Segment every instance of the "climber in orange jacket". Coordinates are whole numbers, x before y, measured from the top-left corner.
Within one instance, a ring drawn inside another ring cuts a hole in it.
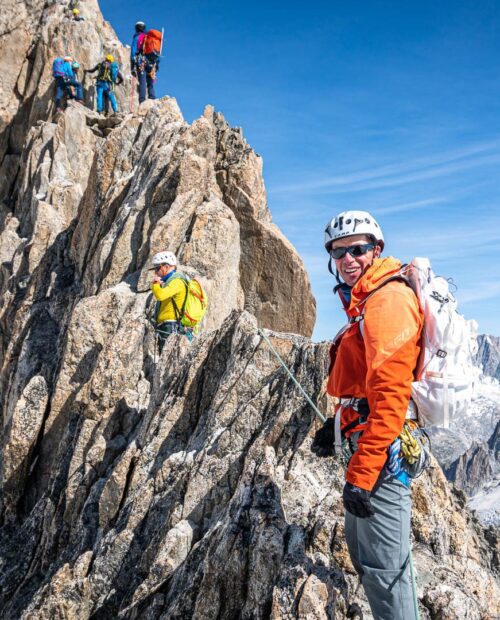
[[[374,616],[378,620],[412,620],[416,619],[409,571],[411,499],[409,471],[402,460],[398,438],[408,416],[413,375],[419,355],[423,317],[415,292],[397,276],[402,264],[394,258],[379,258],[385,246],[381,228],[371,214],[361,211],[347,211],[332,219],[325,230],[325,247],[330,255],[329,269],[334,260],[339,293],[349,321],[335,339],[330,352],[331,361],[328,382],[328,393],[341,399],[337,411],[316,434],[311,450],[319,456],[331,456],[335,450],[335,445],[349,455],[343,497],[346,512],[345,533],[352,561],[360,576]]]
[[[351,406],[342,407],[340,425],[343,430],[354,422],[355,426],[344,432],[347,438],[362,429],[363,433],[358,442],[358,447],[349,462],[346,474],[346,481],[367,491],[372,490],[387,460],[387,448],[401,433],[409,404],[413,374],[420,350],[419,342],[423,318],[417,298],[411,288],[400,281],[388,282],[378,293],[368,297],[381,283],[398,273],[402,266],[401,262],[391,257],[382,259],[376,257],[352,288],[350,302],[346,310],[348,318],[357,318],[363,309],[363,320],[354,322],[348,332],[344,334],[333,353],[334,361],[328,384],[328,392],[333,396],[366,399],[370,415],[365,423],[359,424],[359,412]],[[346,265],[356,261],[355,257],[339,260],[339,269],[348,269]],[[357,259],[367,260],[367,254]],[[350,239],[346,242],[352,244],[354,240]]]

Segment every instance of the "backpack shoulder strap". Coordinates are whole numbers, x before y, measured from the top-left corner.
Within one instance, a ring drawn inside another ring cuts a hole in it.
[[[364,316],[366,303],[369,298],[379,291],[383,287],[391,282],[398,281],[402,282],[405,284],[415,292],[410,279],[406,276],[405,272],[408,266],[406,263],[398,273],[388,278],[366,296],[358,305],[361,309],[360,314],[350,319],[348,324],[359,323],[359,330],[362,337],[364,332],[363,325]]]
[[[364,318],[364,306],[369,298],[390,282],[395,281],[401,281],[413,289],[410,281],[405,274],[408,265],[404,264],[399,272],[383,281],[379,286],[372,291],[362,300],[358,303],[356,307],[361,307],[362,309],[359,315],[350,318],[348,322],[340,329],[333,339],[332,343],[333,345],[338,344],[341,339],[351,326],[355,323],[359,323],[361,336],[363,332],[362,322]],[[338,290],[339,287],[335,287],[334,291]]]
[[[176,321],[180,322],[184,314],[188,296],[189,288],[189,281],[187,277],[183,274],[179,272],[172,277],[170,281],[177,279],[179,279],[183,281],[186,289],[185,293],[184,302],[180,311],[173,297],[172,298],[172,302],[176,316]]]
[[[358,322],[363,320],[364,311],[366,303],[370,297],[371,297],[381,289],[385,286],[391,282],[398,281],[402,282],[413,290],[414,290],[410,280],[405,274],[405,271],[408,265],[403,265],[402,269],[397,273],[395,275],[391,276],[385,280],[357,304],[356,307],[361,307],[362,309],[361,313],[357,316],[350,319],[350,323]]]

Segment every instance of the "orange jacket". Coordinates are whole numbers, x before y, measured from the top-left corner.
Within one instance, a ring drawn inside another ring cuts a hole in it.
[[[415,294],[404,282],[394,281],[385,285],[365,301],[362,334],[358,322],[352,324],[331,351],[332,361],[328,384],[328,394],[341,398],[367,398],[370,412],[367,423],[346,433],[348,435],[358,430],[364,430],[347,468],[346,481],[370,492],[387,460],[387,449],[402,430],[410,397],[413,375],[420,349],[420,337],[423,324],[423,316]],[[401,262],[391,257],[376,259],[352,289],[350,304],[346,311],[349,318],[361,314],[366,296],[401,268]],[[344,428],[360,416],[351,408],[341,408],[341,427]]]

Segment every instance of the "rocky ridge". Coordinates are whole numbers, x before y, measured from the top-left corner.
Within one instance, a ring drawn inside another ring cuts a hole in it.
[[[119,41],[111,26],[104,20],[96,0],[86,0],[80,4],[80,12],[87,21],[77,22],[72,19],[68,2],[32,0],[20,3],[16,0],[2,0],[0,16],[0,54],[2,70],[0,80],[0,201],[8,198],[12,190],[28,131],[40,120],[45,121],[54,111],[54,88],[52,76],[52,61],[57,56],[69,54],[79,61],[83,68],[93,68],[105,54],[111,52],[120,62],[126,75],[130,73],[129,54]],[[127,82],[115,92],[122,110],[129,106],[131,82]],[[88,103],[93,106],[95,96],[94,78],[82,75]]]
[[[189,126],[172,98],[149,102],[120,122],[109,122],[81,105],[70,104],[65,113],[50,121],[50,80],[39,63],[59,52],[67,28],[78,54],[98,55],[116,35],[89,0],[84,32],[65,20],[66,5],[39,2],[11,3],[1,4],[24,18],[16,22],[30,94],[21,98],[17,76],[2,96],[2,199],[0,215],[1,434],[0,439],[0,611],[8,618],[346,618],[358,604],[370,618],[343,540],[342,465],[332,459],[318,460],[309,451],[314,417],[256,331],[263,326],[313,399],[319,398],[328,363],[328,345],[309,342],[316,309],[302,261],[270,219],[262,176],[262,162],[236,130],[211,108]],[[463,495],[449,487],[437,464],[414,485],[413,530],[422,618],[489,618],[500,612],[495,531],[484,529],[466,509]],[[203,334],[191,346],[184,337],[171,336],[159,358],[145,314],[149,302],[147,268],[153,251],[166,246],[178,253],[184,269],[202,278],[211,302]],[[125,59],[126,52],[117,41],[115,53]],[[2,24],[2,43],[12,36]]]
[[[488,335],[478,335],[478,350],[476,354],[476,365],[481,368],[484,374],[500,380],[500,337],[496,337]]]
[[[143,305],[124,283],[88,299],[74,313],[56,392],[68,396],[62,408],[51,405],[40,444],[31,456],[21,495],[11,488],[0,544],[3,563],[0,604],[7,617],[40,618],[107,618],[111,617],[180,618],[345,618],[354,601],[364,607],[343,539],[342,466],[332,459],[316,460],[309,451],[314,417],[257,333],[255,317],[234,312],[222,328],[205,334],[192,346],[181,337],[170,338],[158,363],[154,366],[151,338],[134,358],[126,355],[138,345],[139,336],[122,348],[124,331],[141,317]],[[498,559],[485,532],[466,510],[464,497],[452,491],[437,464],[415,484],[413,530],[423,618],[484,618],[497,605],[498,593],[494,577]],[[300,336],[270,334],[274,343],[308,391],[317,398],[328,363],[327,344],[314,344]],[[28,419],[26,403],[42,403],[38,382],[34,378],[19,408]],[[116,309],[116,328],[105,329],[110,307]],[[90,342],[101,343],[101,354],[86,355]],[[110,353],[116,350],[127,364],[118,368]],[[86,333],[84,341],[77,337],[77,327]],[[80,389],[67,390],[69,379]],[[44,446],[52,438],[49,455]]]
[[[466,493],[469,498],[469,505],[475,509],[482,521],[488,524],[500,525],[500,506],[497,500],[500,489],[500,469],[498,455],[498,439],[500,424],[500,387],[497,379],[483,374],[477,381],[474,397],[470,406],[463,416],[453,419],[449,429],[435,428],[428,430],[432,443],[432,450],[439,462],[448,480]]]

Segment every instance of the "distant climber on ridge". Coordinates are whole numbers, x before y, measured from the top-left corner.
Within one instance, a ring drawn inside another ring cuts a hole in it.
[[[154,86],[156,79],[156,75],[159,70],[160,57],[162,46],[162,33],[156,30],[150,30],[146,33],[146,26],[144,22],[140,21],[135,24],[135,31],[131,45],[131,54],[130,59],[132,75],[138,79],[139,87],[139,102],[142,103],[146,98],[146,91],[149,99],[155,99],[156,97]]]
[[[85,73],[94,73],[97,71],[96,85],[97,105],[97,112],[102,114],[104,106],[103,96],[107,95],[111,104],[114,113],[118,113],[118,109],[114,91],[115,85],[119,85],[124,81],[117,62],[111,54],[108,54],[103,61],[99,63],[92,69],[85,70]]]
[[[83,103],[83,88],[81,82],[78,81],[73,70],[73,60],[71,56],[65,56],[64,58],[58,57],[53,61],[52,70],[56,85],[56,93],[55,97],[56,111],[63,112],[62,101],[63,97],[74,98],[79,102]]]
[[[207,298],[200,283],[195,279],[190,280],[183,274],[177,271],[177,259],[174,253],[165,250],[154,255],[151,268],[155,273],[151,283],[151,290],[157,302],[157,306],[154,319],[154,325],[158,340],[160,355],[167,337],[174,333],[186,335],[190,341],[197,332],[207,307]]]
[[[84,17],[80,15],[80,13],[79,9],[75,8],[73,8],[72,11],[73,20],[76,21],[85,21],[85,19]]]
[[[75,79],[78,80],[78,72],[80,68],[80,64],[76,61],[73,60],[71,64],[71,66],[73,73]]]

